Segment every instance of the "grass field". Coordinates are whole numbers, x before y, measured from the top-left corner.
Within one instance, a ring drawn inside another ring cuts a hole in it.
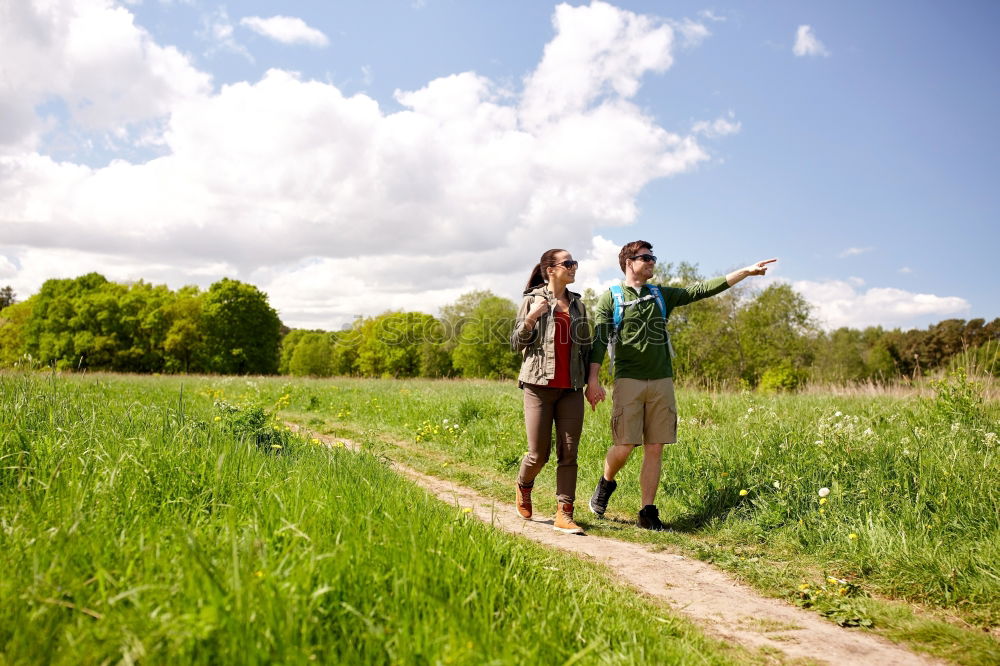
[[[404,481],[374,455],[317,446],[278,427],[261,406],[316,408],[315,399],[331,417],[348,408],[354,420],[381,413],[388,395],[430,397],[434,385],[302,383],[289,389],[279,380],[214,379],[0,374],[0,662],[9,664],[184,663],[743,663],[758,658],[712,641],[664,609],[610,582],[600,569],[489,528]],[[474,391],[508,401],[509,391],[476,384]]]
[[[384,455],[507,501],[525,444],[518,388],[505,382],[22,375],[0,375],[0,528],[0,647],[9,663],[130,661],[308,661],[516,663],[560,662],[579,654],[583,663],[665,661],[721,662],[747,659],[702,637],[681,620],[613,585],[593,567],[490,530],[403,481],[379,460]],[[667,449],[658,503],[673,531],[656,535],[636,529],[638,458],[625,467],[605,521],[584,511],[607,445],[608,404],[588,414],[580,455],[579,520],[591,533],[678,547],[728,569],[764,591],[815,609],[841,624],[869,626],[889,637],[960,663],[996,663],[1000,658],[995,636],[1000,619],[1000,479],[998,404],[984,401],[976,385],[957,375],[922,397],[718,394],[680,390],[681,442]],[[295,439],[271,415],[358,440],[371,455],[357,455]],[[536,483],[536,511],[554,510],[554,462]]]
[[[632,527],[639,504],[636,459],[623,472],[606,520],[593,520],[583,507],[600,473],[607,440],[608,405],[588,414],[580,455],[579,521],[592,533],[681,547],[734,572],[766,592],[818,610],[841,624],[871,626],[885,635],[942,657],[970,663],[996,663],[1000,655],[994,635],[1000,622],[1000,418],[1000,405],[982,400],[982,388],[958,374],[931,388],[929,397],[721,394],[680,390],[681,441],[666,452],[659,506],[673,532],[655,536]],[[260,382],[250,386],[225,380],[212,383],[214,391],[272,405],[292,420],[357,439],[372,449],[436,475],[451,478],[498,498],[510,500],[516,468],[525,449],[519,390],[511,385],[488,382],[368,381],[359,380]],[[554,488],[554,464],[549,464],[536,484],[536,506],[543,510]]]

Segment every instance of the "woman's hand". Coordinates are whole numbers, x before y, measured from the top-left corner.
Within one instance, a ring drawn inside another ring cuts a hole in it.
[[[534,304],[528,313],[525,318],[525,323],[533,328],[538,319],[548,313],[551,308],[547,299],[541,298],[538,302]]]
[[[585,397],[592,407],[592,411],[596,410],[597,404],[604,400],[606,396],[605,391],[599,382],[593,382],[587,385],[585,393]]]

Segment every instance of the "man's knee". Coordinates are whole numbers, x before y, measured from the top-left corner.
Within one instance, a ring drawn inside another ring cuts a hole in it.
[[[661,444],[644,444],[643,449],[644,457],[662,457],[663,447],[664,449],[664,444],[660,443]]]
[[[628,457],[631,453],[638,445],[634,444],[620,443],[614,442],[608,451],[609,455],[612,455],[616,457]]]

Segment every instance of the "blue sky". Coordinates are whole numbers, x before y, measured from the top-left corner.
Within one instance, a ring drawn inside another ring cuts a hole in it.
[[[258,284],[290,325],[335,328],[355,317],[398,307],[434,311],[471,288],[487,288],[513,299],[537,256],[550,246],[564,246],[583,262],[577,287],[602,288],[617,277],[616,246],[638,237],[650,240],[662,260],[696,262],[709,275],[774,256],[780,258],[773,279],[788,281],[811,301],[824,325],[923,327],[944,318],[997,317],[1000,299],[985,271],[998,243],[1000,152],[1000,53],[992,34],[1000,18],[998,3],[641,2],[585,3],[378,0],[364,3],[59,0],[43,11],[32,2],[1,0],[10,21],[0,28],[0,62],[7,63],[0,91],[0,220],[0,281],[27,297],[46,279],[99,270],[113,279],[206,285],[226,274]]]

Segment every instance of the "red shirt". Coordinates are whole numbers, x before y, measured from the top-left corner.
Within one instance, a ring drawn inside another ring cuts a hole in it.
[[[554,346],[555,352],[555,373],[553,379],[546,385],[551,388],[572,388],[570,369],[571,355],[571,338],[570,334],[571,320],[569,313],[556,311],[555,316]]]

